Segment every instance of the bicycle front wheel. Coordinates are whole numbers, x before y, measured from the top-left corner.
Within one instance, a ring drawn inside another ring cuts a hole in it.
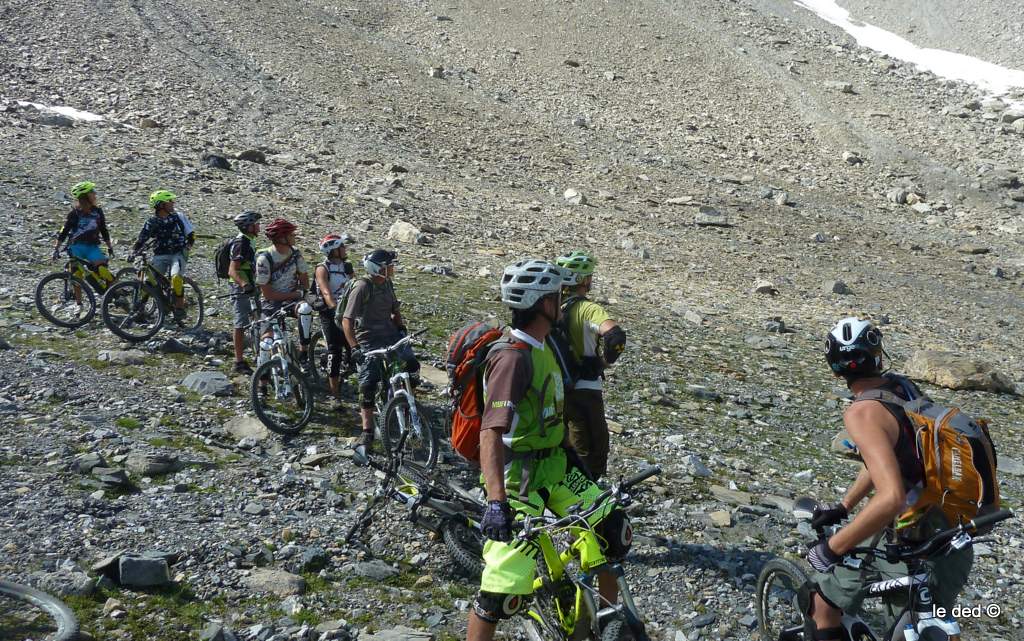
[[[193,331],[199,329],[202,325],[205,313],[203,297],[201,291],[198,286],[192,279],[184,278],[183,297],[183,306],[173,310],[174,321],[178,328],[184,331]]]
[[[165,311],[158,292],[149,285],[138,281],[125,281],[116,283],[109,288],[102,301],[102,315],[104,322],[113,333],[121,338],[130,342],[142,342],[150,339],[159,331],[164,321]]]
[[[795,564],[787,559],[775,558],[766,563],[759,576],[755,597],[755,606],[762,639],[769,639],[773,641],[801,641],[805,640],[804,627],[804,616],[798,601],[799,590],[809,581],[807,575]]]
[[[420,423],[419,429],[414,425],[408,397],[404,395],[396,395],[389,400],[383,411],[384,417],[381,432],[382,445],[388,456],[402,456],[403,464],[412,464],[419,473],[433,471],[437,460],[439,447],[438,438],[421,406],[416,407]],[[406,435],[404,441],[400,438],[404,432]],[[397,451],[401,443],[401,452]]]
[[[529,609],[526,613],[521,613],[519,618],[522,630],[528,641],[566,641],[569,639],[559,624],[559,613],[552,594],[547,589],[536,591]]]
[[[309,383],[295,364],[290,362],[285,366],[281,358],[275,357],[261,364],[253,374],[251,388],[251,398],[253,409],[260,421],[272,431],[284,435],[294,435],[307,425],[313,414],[314,405],[312,389]]]
[[[44,592],[12,582],[0,581],[0,638],[7,639],[36,638],[40,639],[44,638],[56,641],[70,641],[79,637],[79,624],[74,614],[64,603]]]
[[[96,300],[92,289],[81,279],[67,272],[55,272],[44,277],[38,284],[35,291],[35,304],[41,315],[55,325],[67,328],[78,328],[89,322],[96,312]]]
[[[481,576],[484,567],[483,556],[484,537],[479,530],[462,521],[446,520],[442,525],[441,533],[448,554],[457,567],[470,578],[477,579]]]

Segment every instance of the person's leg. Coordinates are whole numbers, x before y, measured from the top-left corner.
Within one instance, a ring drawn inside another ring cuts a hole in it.
[[[172,292],[174,296],[174,308],[179,309],[184,309],[184,283],[185,259],[182,254],[177,254],[172,257],[170,269],[170,279]]]
[[[570,443],[588,467],[591,472],[596,474],[588,459],[591,452],[591,437],[589,428],[581,399],[580,392],[572,391],[566,394],[563,414],[565,423],[568,428]]]
[[[341,331],[334,322],[332,310],[321,311],[321,325],[324,331],[328,356],[328,380],[331,396],[337,399],[340,395],[340,374],[343,361],[345,340]]]
[[[602,392],[595,390],[590,390],[584,395],[588,402],[584,413],[589,430],[590,438],[590,451],[588,457],[584,458],[595,480],[599,479],[606,475],[610,448],[610,440]]]
[[[251,297],[243,293],[234,286],[232,292],[234,318],[233,319],[233,332],[232,336],[235,361],[235,371],[239,373],[251,373],[251,368],[246,362],[244,357],[245,347],[245,329],[251,321],[253,314],[252,302]]]

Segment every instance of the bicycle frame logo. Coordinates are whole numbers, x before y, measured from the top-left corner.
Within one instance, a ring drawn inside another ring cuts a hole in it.
[[[886,593],[898,589],[913,586],[921,586],[927,582],[927,574],[916,574],[918,575],[900,577],[895,579],[881,581],[871,584],[868,589],[869,594],[876,595]],[[924,596],[928,596],[927,588],[922,586],[919,590],[919,595]]]

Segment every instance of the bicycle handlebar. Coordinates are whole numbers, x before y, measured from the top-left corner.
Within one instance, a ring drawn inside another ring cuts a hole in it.
[[[406,335],[390,346],[369,351],[363,353],[366,359],[384,356],[395,351],[404,345],[413,342],[411,341],[424,333],[428,330],[427,329],[423,329],[411,334]]]
[[[590,508],[581,511],[572,510],[565,516],[559,518],[540,516],[528,516],[521,521],[513,523],[513,529],[519,531],[516,537],[525,540],[535,537],[542,531],[559,529],[576,523],[587,518],[605,507],[607,499],[611,498],[613,504],[619,503],[625,491],[645,480],[661,473],[662,469],[659,465],[654,465],[606,490],[595,498]],[[544,525],[536,526],[532,525],[534,521],[540,521]]]

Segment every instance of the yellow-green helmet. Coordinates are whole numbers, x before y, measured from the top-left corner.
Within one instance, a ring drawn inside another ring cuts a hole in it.
[[[176,200],[176,196],[172,192],[165,190],[159,190],[152,193],[149,198],[149,203],[152,208],[156,208],[161,203],[168,202]]]
[[[576,283],[580,279],[592,275],[595,269],[597,263],[596,258],[582,251],[576,250],[566,255],[560,256],[555,261],[557,265],[571,271],[576,276]]]
[[[70,192],[73,197],[77,199],[85,195],[94,191],[96,186],[93,182],[84,181],[76,184],[71,188]]]

